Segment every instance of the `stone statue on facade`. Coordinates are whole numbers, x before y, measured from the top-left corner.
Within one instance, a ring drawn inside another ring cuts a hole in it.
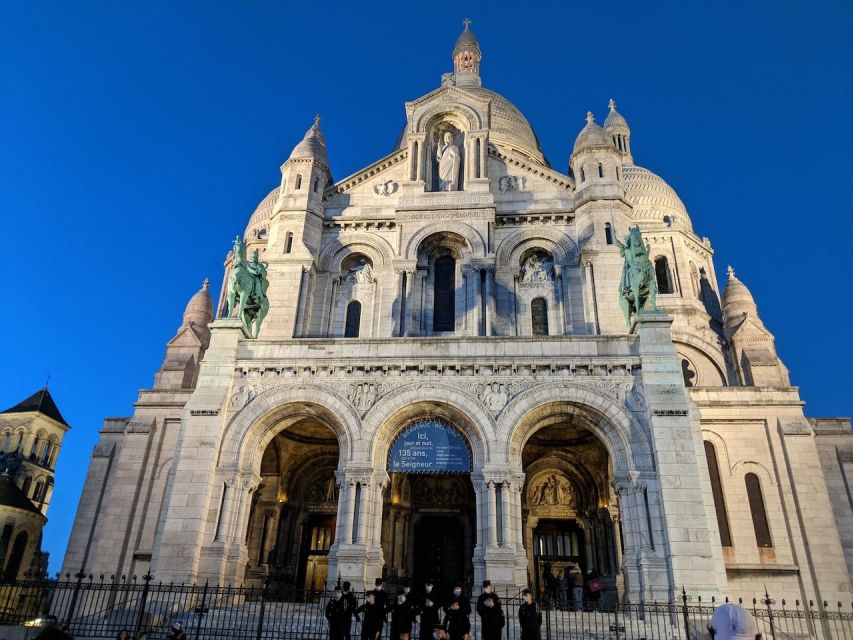
[[[372,267],[366,259],[362,258],[354,265],[349,268],[347,274],[344,279],[344,282],[350,282],[356,284],[370,284],[372,281]]]
[[[521,282],[547,282],[553,280],[553,275],[554,269],[553,260],[548,256],[535,253],[525,260],[522,266],[521,273]]]
[[[267,272],[268,263],[259,261],[259,255],[257,250],[253,251],[252,261],[246,259],[246,244],[238,237],[234,241],[231,273],[229,277],[227,291],[227,299],[229,315],[240,319],[246,330],[253,338],[257,338],[261,325],[269,310],[269,302],[267,296],[268,283]]]
[[[620,303],[627,323],[630,328],[632,316],[647,310],[657,310],[656,297],[657,291],[654,267],[650,258],[650,247],[644,243],[639,227],[633,227],[626,238],[624,244],[617,239],[615,241],[624,260],[623,271],[620,284]]]
[[[461,164],[461,152],[458,146],[454,142],[454,138],[453,133],[448,131],[443,134],[442,141],[438,144],[436,152],[436,158],[438,165],[439,191],[459,191],[459,179]]]

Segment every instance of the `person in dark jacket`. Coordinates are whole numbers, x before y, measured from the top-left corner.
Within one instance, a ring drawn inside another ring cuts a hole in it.
[[[167,640],[186,640],[187,638],[186,633],[183,631],[181,622],[174,622],[171,626],[169,631],[166,636]]]
[[[448,637],[443,624],[438,623],[433,625],[432,630],[432,635],[423,636],[421,640],[426,640],[431,637],[435,640],[444,640]]]
[[[409,640],[410,638],[415,615],[411,605],[407,602],[407,596],[401,588],[397,595],[396,601],[392,606],[392,617],[390,638],[393,640]]]
[[[490,580],[483,580],[483,591],[478,598],[476,605],[476,610],[478,614],[482,618],[486,605],[486,600],[491,598],[494,602],[494,606],[501,610],[501,604],[498,596],[494,592]]]
[[[435,624],[440,624],[440,595],[435,588],[433,579],[428,579],[425,584],[418,608],[418,613],[420,617],[420,627],[419,638],[426,640],[432,636]]]
[[[444,607],[445,615],[450,608],[454,600],[458,601],[460,608],[465,612],[466,616],[471,613],[470,601],[463,591],[463,587],[461,583],[457,582],[453,589],[452,595],[449,596]]]
[[[340,587],[335,587],[332,594],[332,597],[327,604],[325,610],[325,616],[328,622],[329,628],[329,640],[344,640],[344,630],[348,616],[346,610],[346,605],[343,599],[343,594]]]
[[[375,581],[375,587],[373,591],[376,597],[376,604],[380,605],[384,613],[390,612],[391,608],[391,601],[388,593],[385,589],[385,581],[381,578],[377,578]]]
[[[502,630],[505,625],[505,617],[501,607],[498,602],[497,597],[493,594],[488,594],[483,600],[481,616],[481,636],[482,640],[500,640],[502,635]]]
[[[458,598],[454,598],[446,610],[446,617],[445,622],[447,635],[450,640],[468,640],[470,631],[470,627],[469,612],[466,612],[461,606],[461,602]]]
[[[540,631],[542,619],[542,615],[539,606],[534,600],[532,591],[526,588],[522,593],[524,601],[519,608],[519,619],[521,634],[521,640],[540,640]]]
[[[362,614],[361,640],[377,640],[381,634],[385,619],[385,612],[381,605],[377,604],[375,591],[367,592],[366,603],[357,608],[355,617],[359,621],[359,614]]]
[[[352,620],[358,606],[357,600],[351,589],[351,583],[347,581],[342,582],[342,601],[344,602],[345,606],[346,617],[344,631],[344,640],[350,640],[351,636]]]

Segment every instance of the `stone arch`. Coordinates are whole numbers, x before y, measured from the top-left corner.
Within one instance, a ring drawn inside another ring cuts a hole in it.
[[[447,419],[463,433],[471,446],[474,468],[481,468],[493,457],[494,421],[475,396],[454,386],[438,383],[412,383],[396,389],[382,398],[373,406],[365,417],[363,425],[363,439],[367,444],[366,456],[374,468],[385,468],[387,455],[394,437],[405,426],[421,416],[427,416]]]
[[[579,261],[579,252],[577,246],[569,236],[556,229],[548,228],[529,228],[516,231],[501,242],[496,251],[496,267],[517,267],[522,253],[538,245],[547,250],[552,254],[555,264],[559,266],[577,265]]]
[[[585,500],[588,507],[590,503],[596,506],[600,497],[596,482],[583,462],[575,456],[568,455],[565,451],[555,451],[546,457],[533,461],[525,470],[525,478],[522,496],[526,500],[531,489],[541,478],[556,470],[566,475],[575,486],[582,489],[586,496],[577,496],[579,500]]]
[[[412,124],[413,132],[418,133],[428,132],[440,119],[445,118],[454,124],[462,124],[468,131],[485,129],[486,126],[477,110],[468,105],[455,102],[453,104],[441,103],[414,115]]]
[[[703,439],[711,442],[714,446],[716,452],[719,469],[721,474],[724,472],[729,477],[733,477],[733,468],[725,439],[718,433],[710,429],[703,428],[701,432]]]
[[[424,240],[435,233],[455,233],[465,240],[470,253],[469,257],[485,257],[487,252],[484,238],[475,228],[465,223],[451,220],[431,223],[420,228],[408,241],[404,254],[406,260],[416,260],[419,247]]]
[[[363,253],[371,259],[374,267],[387,267],[392,263],[394,252],[390,244],[381,237],[366,233],[343,233],[326,245],[321,252],[318,259],[318,269],[322,271],[339,271],[341,262],[347,257],[355,253]]]
[[[741,460],[732,465],[732,475],[743,478],[749,473],[753,473],[761,478],[762,482],[767,482],[766,487],[776,487],[775,479],[767,467],[760,463],[752,460]],[[765,496],[765,501],[768,499]]]
[[[301,418],[310,417],[327,426],[335,435],[339,443],[341,465],[352,456],[352,440],[361,432],[361,420],[352,405],[344,398],[326,388],[315,385],[275,387],[260,394],[233,417],[223,436],[219,457],[219,463],[236,461],[237,472],[251,473],[260,468],[261,458],[269,442],[292,422]]]
[[[602,441],[612,461],[614,476],[620,476],[636,470],[644,471],[653,469],[654,462],[648,436],[638,421],[622,406],[596,389],[584,385],[565,383],[552,383],[537,386],[516,396],[501,413],[498,422],[498,439],[505,443],[510,467],[521,468],[521,454],[525,443],[538,428],[540,419],[555,413],[563,413],[572,417],[594,434]]]
[[[726,386],[727,384],[725,372],[726,368],[722,353],[711,343],[701,337],[678,331],[673,331],[673,342],[679,355],[689,360],[697,366],[697,372],[702,380],[701,384],[696,386]],[[709,377],[709,369],[713,369],[719,377],[719,384],[709,385],[705,378]],[[678,351],[680,344],[686,346],[689,350]],[[701,362],[696,362],[698,357],[702,358]],[[702,375],[703,370],[705,375]]]

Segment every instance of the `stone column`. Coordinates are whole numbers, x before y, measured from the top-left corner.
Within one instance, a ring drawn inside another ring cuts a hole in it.
[[[494,267],[486,267],[486,293],[485,308],[486,312],[485,335],[490,336],[494,335],[495,303],[495,272]]]
[[[476,515],[475,513],[475,554],[485,546],[485,537],[484,533],[485,525],[485,519],[484,515],[485,505],[484,497],[485,487],[485,483],[481,480],[475,480],[471,479],[475,490]]]
[[[486,500],[487,506],[486,510],[487,516],[487,547],[497,547],[497,519],[496,496],[496,482],[493,480],[487,480],[486,485]]]
[[[368,527],[370,518],[370,509],[371,501],[370,497],[371,491],[371,487],[369,481],[365,478],[359,478],[357,486],[358,500],[358,525],[356,535],[355,544],[362,545],[367,544]]]
[[[510,497],[510,483],[503,483],[501,486],[502,540],[501,546],[505,547],[514,548],[513,521]]]
[[[396,311],[396,317],[392,319],[392,336],[404,336],[405,328],[406,319],[404,314],[407,309],[407,305],[404,301],[403,280],[403,276],[405,269],[398,267],[394,267],[395,278],[394,289],[395,295],[395,299],[399,301]],[[395,328],[395,324],[400,325]]]

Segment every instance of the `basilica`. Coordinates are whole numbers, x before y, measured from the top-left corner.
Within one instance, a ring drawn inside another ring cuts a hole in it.
[[[606,597],[628,602],[667,601],[683,588],[694,595],[750,597],[765,590],[791,599],[850,602],[853,565],[853,439],[849,419],[808,418],[749,289],[729,267],[721,294],[710,239],[697,234],[683,201],[661,177],[636,163],[629,124],[611,99],[601,125],[591,112],[566,122],[568,170],[551,168],[526,117],[506,98],[485,87],[480,43],[466,24],[452,51],[453,68],[432,91],[405,104],[406,124],[393,148],[352,175],[333,180],[319,117],[281,165],[281,180],[259,203],[226,259],[223,289],[215,302],[207,281],[190,300],[151,387],[141,391],[129,417],[107,418],[94,449],[62,572],[115,575],[155,574],[156,580],[322,588],[341,578],[363,588],[382,576],[391,584],[424,579],[542,589],[544,573],[575,566],[602,574]],[[650,266],[652,298],[644,309],[624,286],[628,246],[641,247]]]

